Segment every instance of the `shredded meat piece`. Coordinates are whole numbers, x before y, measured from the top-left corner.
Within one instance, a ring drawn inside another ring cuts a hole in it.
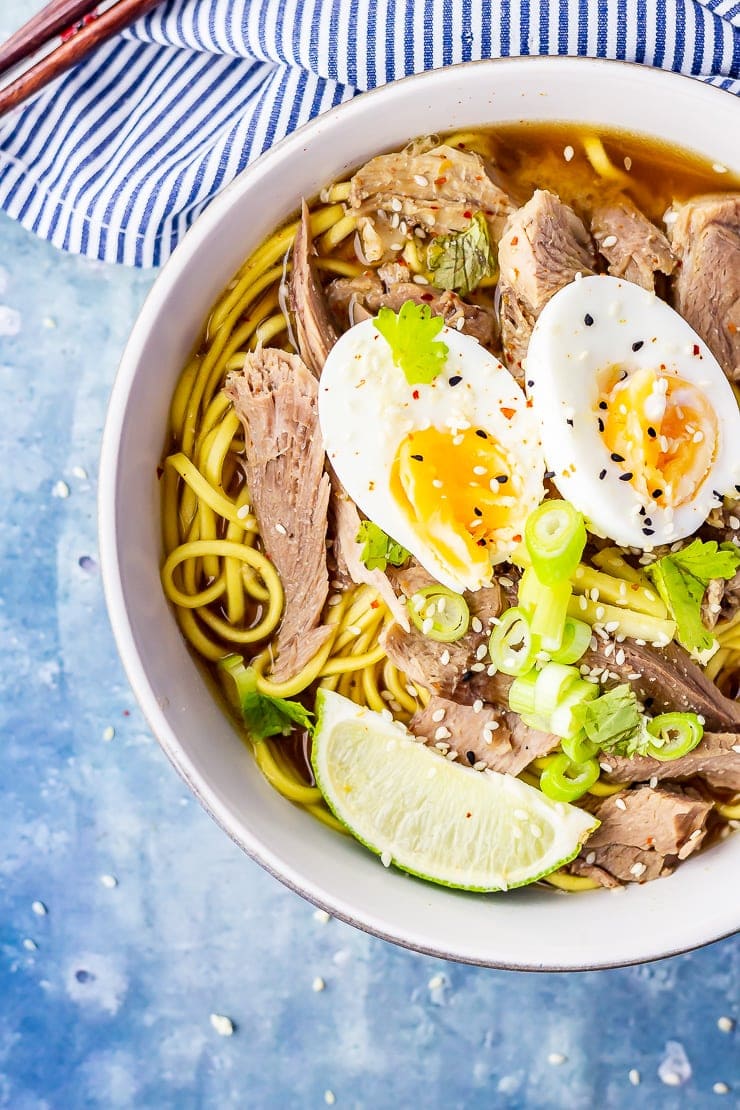
[[[399,267],[404,273],[404,279],[384,284],[372,273],[366,273],[353,278],[337,278],[327,288],[327,298],[339,327],[345,328],[376,314],[381,307],[388,307],[397,313],[406,301],[428,305],[433,315],[441,315],[447,325],[475,338],[487,348],[496,342],[498,331],[494,312],[479,305],[466,303],[453,291],[441,291],[409,281],[409,270]]]
[[[431,744],[445,744],[458,753],[459,761],[473,766],[479,763],[485,764],[485,768],[502,773],[517,775],[534,759],[549,753],[560,742],[558,737],[529,728],[515,714],[505,713],[491,705],[469,706],[434,695],[426,707],[415,714],[408,725],[411,731]]]
[[[376,262],[393,254],[406,236],[399,226],[402,222],[407,229],[421,228],[432,237],[465,230],[476,212],[481,211],[486,217],[493,240],[498,241],[505,219],[513,209],[510,199],[491,179],[481,158],[476,154],[442,145],[424,152],[402,151],[373,158],[352,177],[348,204],[359,216],[358,224],[364,253],[369,263]]]
[[[672,249],[682,262],[673,284],[675,306],[678,311],[704,340],[731,381],[740,380],[740,193],[698,196],[676,208],[677,217],[669,229]]]
[[[505,363],[519,382],[523,379],[523,365],[534,324],[545,305],[556,292],[574,280],[578,273],[586,276],[594,273],[596,262],[589,235],[579,217],[553,193],[538,189],[529,201],[507,220],[499,248],[500,278],[499,282],[501,329]]]
[[[301,219],[295,238],[293,252],[293,266],[290,282],[290,302],[295,321],[296,337],[301,356],[316,377],[320,375],[329,352],[338,339],[337,334],[331,321],[324,293],[314,268],[309,211],[304,201],[302,205]]]
[[[678,781],[701,777],[711,788],[736,792],[740,792],[740,733],[717,733],[707,732],[694,750],[685,756],[673,760],[661,762],[646,756],[622,757],[603,752],[599,757],[603,767],[609,766],[612,770],[603,772],[607,781],[628,783],[637,782],[646,782],[651,779]]]
[[[319,624],[328,589],[326,553],[327,514],[330,484],[324,472],[324,451],[317,418],[317,382],[300,358],[270,347],[247,355],[243,371],[228,375],[225,391],[244,427],[246,480],[265,549],[278,571],[285,595],[284,611],[276,640],[278,658],[272,674],[276,681],[285,681],[294,676],[325,642],[331,630]]]
[[[691,711],[703,715],[708,729],[720,731],[740,727],[740,704],[726,698],[680,645],[672,642],[663,648],[639,645],[629,638],[619,645],[622,662],[616,663],[616,652],[609,656],[605,655],[606,643],[597,639],[597,647],[586,652],[580,663],[591,668],[598,667],[618,676],[620,682],[628,682],[652,715],[669,711]],[[629,678],[634,674],[641,675],[639,679]]]
[[[335,476],[332,475],[331,519],[338,573],[346,576],[355,584],[367,584],[376,590],[403,631],[409,627],[408,617],[405,606],[397,597],[386,575],[378,569],[369,570],[361,560],[362,546],[356,539],[361,521],[357,507],[344,491]]]
[[[569,867],[573,873],[593,877],[606,886],[614,886],[616,881],[642,883],[672,872],[679,861],[685,859],[700,847],[706,833],[706,824],[712,805],[693,792],[675,788],[644,786],[604,798],[593,810],[601,824],[588,839],[578,859]]]
[[[591,229],[600,252],[609,263],[609,274],[637,284],[650,291],[654,291],[656,274],[671,275],[676,267],[677,261],[664,234],[643,214],[629,198],[621,196],[617,199],[598,205],[592,214]]]

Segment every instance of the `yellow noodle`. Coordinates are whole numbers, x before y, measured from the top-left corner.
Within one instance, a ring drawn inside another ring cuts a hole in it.
[[[544,877],[544,881],[553,886],[561,890],[571,892],[591,890],[600,888],[600,884],[595,880],[582,876],[569,875],[567,872],[559,871],[548,876]]]
[[[318,248],[321,254],[328,254],[333,250],[356,229],[357,221],[355,215],[344,215],[341,219],[328,230],[318,241]]]
[[[252,516],[239,516],[237,506],[221,492],[214,488],[203,476],[184,454],[178,453],[167,458],[166,464],[172,466],[203,502],[212,509],[215,513],[249,531],[256,530],[257,526],[256,519]]]
[[[740,820],[740,803],[736,804],[723,804],[717,803],[715,806],[716,812],[726,820]]]
[[[391,693],[398,704],[409,713],[414,713],[418,707],[418,702],[416,696],[410,694],[403,684],[403,677],[400,671],[390,660],[386,660],[383,667],[383,680],[387,690]]]
[[[335,182],[322,193],[322,200],[328,203],[344,202],[348,200],[351,187],[351,181]]]
[[[630,784],[624,783],[609,783],[599,780],[589,788],[588,793],[598,797],[607,797],[616,794],[625,789]]]
[[[321,792],[316,787],[312,787],[299,783],[297,779],[286,774],[278,765],[268,743],[264,741],[260,741],[254,744],[255,759],[262,772],[271,784],[284,796],[292,801],[305,805],[314,805],[322,800]]]
[[[322,798],[322,803],[313,805],[309,804],[305,806],[306,810],[323,823],[334,830],[347,835],[349,831],[325,806]]]

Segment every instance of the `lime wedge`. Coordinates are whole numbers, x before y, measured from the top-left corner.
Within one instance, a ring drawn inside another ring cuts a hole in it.
[[[572,805],[555,802],[515,777],[494,772],[478,772],[455,763],[415,740],[405,728],[331,691],[319,689],[316,702],[318,718],[312,746],[312,762],[317,783],[331,810],[359,841],[381,857],[382,862],[439,884],[474,891],[504,890],[531,883],[570,861],[599,822],[594,817]]]

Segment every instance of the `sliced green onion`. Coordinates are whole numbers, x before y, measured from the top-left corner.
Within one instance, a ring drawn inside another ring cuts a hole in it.
[[[676,759],[686,755],[699,744],[703,736],[703,725],[695,713],[669,712],[658,716],[647,722],[647,732],[659,742],[648,744],[646,754],[659,761],[664,762]]]
[[[580,681],[579,671],[575,668],[557,663],[550,662],[545,665],[537,677],[535,696],[535,712],[548,718],[561,702],[568,691],[575,681]]]
[[[563,751],[573,763],[583,763],[594,757],[599,751],[598,746],[588,739],[584,731],[582,729],[573,736],[569,738],[562,738],[561,745]]]
[[[243,657],[237,654],[231,654],[222,658],[218,663],[218,669],[221,675],[222,685],[228,701],[236,708],[241,709],[243,698],[251,689],[251,673],[245,665]]]
[[[450,643],[461,639],[469,629],[470,613],[465,598],[444,586],[434,585],[422,589],[414,593],[407,603],[411,619],[416,628],[429,638],[439,642]]]
[[[535,689],[538,678],[538,672],[533,669],[527,673],[514,679],[509,691],[508,698],[509,708],[523,717],[535,715]]]
[[[567,755],[560,755],[555,757],[542,774],[540,781],[540,789],[548,797],[556,801],[571,802],[583,796],[599,778],[600,770],[598,762],[593,758],[579,764],[572,762]]]
[[[518,605],[529,614],[533,633],[540,638],[542,649],[549,652],[557,651],[561,646],[568,607],[572,594],[572,584],[566,580],[553,586],[547,586],[542,583],[532,567],[526,569],[518,584]]]
[[[573,664],[580,660],[590,645],[592,630],[590,626],[584,622],[568,616],[565,621],[560,649],[550,654],[553,662],[568,664]]]
[[[525,543],[537,575],[542,583],[551,586],[570,578],[579,562],[586,543],[586,530],[583,517],[570,502],[563,500],[546,500],[530,514],[525,525]]]
[[[599,694],[599,688],[593,683],[579,679],[569,687],[560,703],[553,711],[550,718],[550,730],[556,735],[566,739],[573,737],[581,730],[583,717],[582,708],[589,702],[597,698]]]
[[[498,671],[516,677],[521,676],[531,669],[536,654],[539,649],[539,645],[531,630],[529,618],[525,611],[519,607],[512,607],[504,612],[490,637],[489,650],[492,663]]]

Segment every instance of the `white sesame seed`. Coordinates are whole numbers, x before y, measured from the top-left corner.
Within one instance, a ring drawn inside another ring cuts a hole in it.
[[[627,808],[625,801],[621,798],[617,798],[615,802],[615,807],[625,812]]]
[[[483,672],[486,668],[484,662],[475,662],[470,666],[470,670],[475,673],[479,673]]]
[[[328,1088],[324,1093],[324,1100],[327,1106],[333,1106],[336,1101],[336,1097],[333,1091]]]
[[[434,624],[433,618],[429,617],[424,620],[422,624],[422,634],[427,635],[432,631]]]
[[[728,172],[727,167],[720,163],[714,163],[712,167],[715,173],[720,174],[724,174]]]
[[[118,885],[118,881],[116,877],[110,874],[104,874],[100,876],[100,881],[103,886],[108,889],[115,889]]]
[[[72,467],[72,471],[73,476],[81,480],[84,480],[88,478],[88,474],[86,470],[82,466],[76,465]]]
[[[426,188],[429,184],[428,180],[424,175],[418,174],[414,176],[414,182],[422,188]]]
[[[228,1037],[233,1035],[234,1029],[234,1025],[231,1019],[224,1015],[213,1013],[210,1016],[210,1023],[213,1029],[221,1036]]]
[[[333,607],[341,603],[342,599],[341,595],[335,594],[330,596],[327,602],[328,607]]]
[[[439,479],[433,479],[432,482],[433,487],[439,489],[443,487],[443,482]]]
[[[593,850],[586,855],[585,860],[586,864],[590,866],[594,864],[596,859],[596,854]]]
[[[441,708],[436,710],[432,713],[431,718],[433,722],[437,723],[443,720],[446,713],[445,708]]]
[[[632,160],[629,156],[625,156],[623,163],[626,171],[629,172],[632,166]]]
[[[573,158],[575,153],[574,148],[570,145],[566,145],[563,151],[563,157],[566,162],[570,162]]]
[[[244,519],[248,516],[250,512],[250,508],[249,504],[244,504],[238,508],[236,514],[239,519]]]
[[[22,943],[24,949],[28,951],[37,951],[38,945],[30,938],[25,938]]]
[[[611,765],[605,762],[601,762],[599,765],[602,771],[606,773],[611,773],[613,769]]]
[[[547,1061],[550,1065],[559,1066],[565,1063],[567,1059],[567,1057],[561,1053],[557,1052],[552,1052],[547,1056]]]
[[[478,465],[473,468],[473,473],[479,476],[485,475],[486,471],[486,467],[484,466]]]
[[[402,203],[400,199],[396,197],[391,199],[390,206],[393,211],[398,212],[402,212]]]
[[[275,526],[275,531],[284,536],[287,535],[287,530],[282,523],[277,523]]]
[[[601,245],[606,248],[609,248],[617,244],[617,237],[614,235],[607,235],[603,240]]]
[[[657,776],[652,776],[649,781],[649,785],[652,789],[656,788],[658,784],[658,780]]]
[[[484,761],[480,760],[473,763],[473,769],[479,772],[487,769],[488,764]]]
[[[638,861],[632,865],[629,870],[631,874],[638,878],[642,876],[647,869],[646,865],[643,863]]]
[[[444,754],[448,753],[450,746],[447,742],[441,741],[434,744],[435,748]]]
[[[478,617],[474,616],[471,621],[471,627],[474,633],[478,633],[482,632],[483,628],[482,623]]]
[[[322,909],[316,909],[313,914],[313,918],[317,923],[322,924],[327,924],[330,920],[330,916],[328,912]]]
[[[713,1084],[713,1090],[714,1094],[723,1095],[729,1093],[730,1087],[725,1083],[720,1081]]]
[[[476,699],[473,704],[472,708],[474,713],[479,714],[483,707],[483,701],[480,699]]]
[[[392,861],[392,857],[391,852],[387,850],[383,851],[380,857],[380,861],[385,868],[389,867]]]
[[[445,649],[440,656],[440,663],[444,666],[448,665],[450,661],[450,653],[448,649]]]
[[[638,1070],[633,1068],[629,1070],[628,1076],[629,1082],[634,1086],[638,1086],[641,1081],[641,1076]]]
[[[447,753],[446,758],[451,761],[453,761],[458,758],[458,751],[452,750]]]
[[[59,499],[65,499],[69,497],[70,493],[69,485],[62,480],[58,480],[52,488],[52,496]]]
[[[318,976],[313,979],[312,984],[312,990],[317,993],[323,991],[326,985],[324,979]]]
[[[476,659],[480,661],[485,658],[488,652],[488,645],[484,643],[480,644],[476,650]]]
[[[717,1025],[719,1030],[725,1033],[731,1033],[734,1029],[736,1024],[734,1019],[728,1016],[721,1016],[717,1021]]]
[[[107,726],[103,731],[101,735],[102,740],[106,742],[110,742],[114,738],[115,734],[115,729],[111,726]]]
[[[380,714],[385,720],[390,722],[393,721],[393,715],[389,709],[383,708],[380,712]]]
[[[42,902],[37,900],[32,903],[31,910],[38,916],[46,916],[48,912],[46,905]]]
[[[689,841],[693,841],[697,839],[702,836],[703,830],[701,829],[695,829],[688,838]]]
[[[442,725],[437,728],[434,734],[434,738],[436,741],[445,740],[450,738],[451,734],[450,730],[446,726]]]

